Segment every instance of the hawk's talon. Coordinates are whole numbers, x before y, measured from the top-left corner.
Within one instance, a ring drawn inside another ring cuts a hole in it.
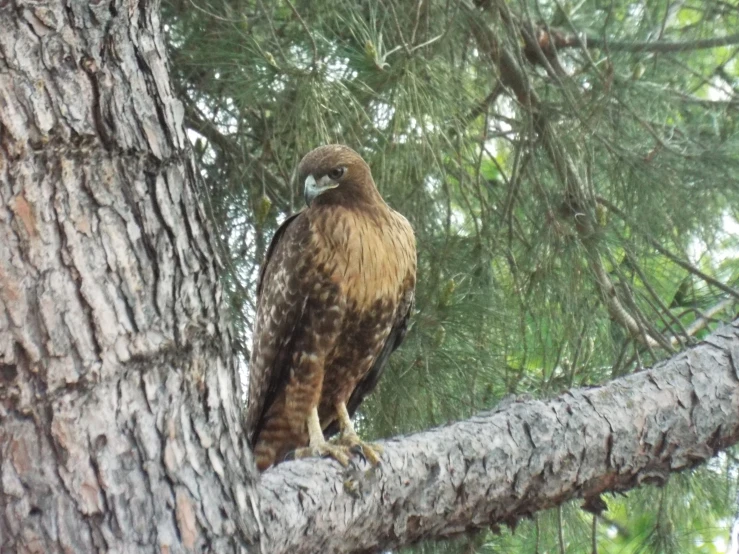
[[[355,434],[346,433],[341,436],[337,443],[346,447],[351,452],[356,455],[361,457],[365,461],[374,466],[380,465],[381,461],[380,459],[384,449],[379,444],[364,442]]]
[[[355,455],[360,457],[364,462],[367,462],[367,459],[364,453],[364,452],[363,448],[359,445],[354,445],[349,448],[350,452]]]
[[[349,461],[348,450],[345,446],[341,445],[325,442],[315,445],[296,449],[292,453],[291,459],[296,459],[314,457],[332,458],[344,467],[349,466]]]

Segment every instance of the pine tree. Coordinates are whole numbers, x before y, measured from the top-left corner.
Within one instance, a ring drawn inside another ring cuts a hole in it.
[[[22,4],[0,2],[0,278],[0,545],[20,551],[164,550],[301,551],[321,542],[348,550],[407,546],[409,552],[719,552],[736,512],[737,366],[739,326],[719,327],[736,316],[739,293],[739,136],[737,132],[739,3],[729,2],[462,1],[194,0],[167,3],[161,8],[148,2]],[[403,435],[461,420],[465,422],[387,444],[390,461],[411,460],[384,471],[380,499],[372,475],[339,474],[330,462],[301,462],[257,477],[239,422],[239,372],[248,356],[256,277],[266,246],[279,222],[302,206],[294,169],[302,154],[326,141],[346,143],[363,153],[386,200],[413,222],[419,242],[419,287],[413,326],[378,388],[358,413],[357,426],[368,439]],[[499,441],[486,458],[478,455],[473,429],[504,425],[519,445]],[[479,489],[510,463],[499,490]],[[559,467],[535,467],[556,450]],[[593,478],[583,484],[571,470],[578,465]],[[433,447],[438,445],[450,463],[439,466]],[[502,454],[530,452],[515,465]],[[230,325],[223,319],[222,300],[230,307]],[[568,459],[568,447],[587,459]]]

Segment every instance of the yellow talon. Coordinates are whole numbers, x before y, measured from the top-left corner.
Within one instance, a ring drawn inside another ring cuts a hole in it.
[[[373,466],[379,465],[383,450],[380,445],[362,441],[354,430],[344,403],[338,403],[336,407],[341,433],[339,439],[334,442],[327,442],[324,438],[318,415],[317,408],[313,408],[307,419],[307,425],[309,437],[309,446],[296,449],[288,456],[292,459],[312,457],[330,457],[346,467],[352,454],[357,454],[361,456]]]
[[[349,452],[346,446],[325,442],[318,415],[317,408],[313,408],[310,413],[307,420],[307,425],[309,437],[309,446],[297,449],[289,456],[294,459],[312,457],[329,457],[334,459],[339,462],[342,466],[346,467],[349,462]]]
[[[341,434],[338,443],[345,446],[351,451],[360,453],[371,465],[376,466],[380,464],[380,460],[383,450],[381,446],[376,444],[364,442],[359,438],[354,429],[346,407],[345,403],[337,403],[336,408]]]
[[[292,457],[296,459],[311,457],[331,457],[345,467],[349,465],[349,458],[346,447],[339,445],[329,443],[325,441],[323,443],[297,449],[292,453]]]
[[[358,453],[366,459],[371,465],[376,466],[380,464],[380,458],[383,452],[383,448],[379,444],[364,442],[355,434],[342,433],[342,435],[338,441],[338,444],[346,447],[349,451]]]

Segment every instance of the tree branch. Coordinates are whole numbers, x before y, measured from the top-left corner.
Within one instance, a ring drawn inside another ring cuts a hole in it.
[[[619,379],[598,388],[575,389],[549,401],[514,402],[505,410],[483,413],[461,422],[384,443],[383,464],[375,474],[343,469],[331,460],[307,460],[282,464],[264,473],[257,487],[265,542],[271,553],[347,552],[389,549],[427,538],[449,537],[473,529],[502,523],[513,525],[520,519],[573,498],[591,499],[604,492],[625,491],[646,483],[663,484],[670,473],[692,468],[739,440],[739,319],[713,333],[707,340],[652,369]]]
[[[185,111],[186,121],[189,127],[193,129],[222,150],[238,160],[245,157],[249,164],[253,164],[264,180],[271,185],[264,189],[273,204],[283,211],[289,211],[289,203],[279,194],[287,194],[290,185],[274,173],[256,156],[247,150],[239,148],[236,143],[225,137],[213,122],[206,120],[189,99],[185,98],[183,104]]]
[[[650,245],[656,250],[677,265],[700,278],[707,283],[716,287],[738,300],[739,300],[739,291],[730,286],[725,284],[705,273],[692,264],[682,259],[668,250],[655,239],[645,232],[641,231],[641,233]],[[621,210],[612,202],[602,197],[597,196],[596,201],[609,209],[631,225],[638,228],[639,226],[628,217],[626,213]]]
[[[714,48],[723,46],[739,44],[739,34],[728,35],[728,36],[697,40],[687,41],[645,41],[623,42],[617,41],[611,42],[601,38],[589,37],[582,39],[582,46],[591,48],[593,47],[606,48],[612,51],[642,52],[663,53],[681,52]]]
[[[579,174],[575,162],[563,146],[541,105],[538,95],[531,87],[515,53],[499,41],[486,22],[480,20],[479,13],[473,10],[469,12],[471,29],[481,51],[487,54],[492,64],[497,67],[502,83],[513,91],[516,98],[532,114],[532,126],[564,188],[566,200],[563,204],[575,221],[582,244],[588,252],[588,260],[603,301],[609,312],[616,321],[628,331],[630,335],[650,349],[661,344],[661,340],[642,327],[623,305],[615,293],[615,288],[603,266],[601,258],[593,238],[593,217],[582,208],[593,202],[585,183]],[[500,14],[504,21],[512,21],[512,16],[501,6]],[[672,350],[667,342],[661,345]]]
[[[535,29],[536,39],[540,47],[545,53],[551,49],[558,50],[575,47],[590,48],[600,48],[612,51],[663,53],[670,53],[691,51],[739,44],[739,33],[720,37],[683,41],[611,41],[605,38],[589,36],[566,35],[560,31],[540,26]]]

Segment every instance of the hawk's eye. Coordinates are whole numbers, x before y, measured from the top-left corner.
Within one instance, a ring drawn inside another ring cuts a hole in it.
[[[344,174],[346,170],[346,168],[342,166],[340,166],[332,169],[327,173],[328,177],[334,181],[340,179]]]

